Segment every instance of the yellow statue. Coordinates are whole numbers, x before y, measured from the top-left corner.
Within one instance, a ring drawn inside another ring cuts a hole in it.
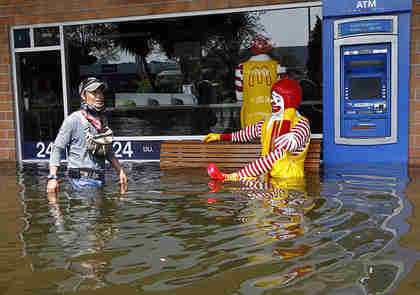
[[[262,36],[258,36],[253,42],[251,46],[252,57],[247,61],[238,65],[235,71],[235,82],[236,96],[238,101],[242,101],[241,114],[241,128],[244,128],[257,122],[269,118],[271,114],[270,95],[270,90],[272,86],[279,78],[285,74],[286,70],[277,61],[273,59],[267,54],[272,48],[268,41],[268,39]]]

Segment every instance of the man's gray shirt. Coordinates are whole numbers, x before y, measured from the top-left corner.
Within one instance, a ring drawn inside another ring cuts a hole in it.
[[[64,120],[52,147],[49,165],[58,167],[60,166],[61,156],[62,152],[68,147],[68,168],[78,168],[101,169],[105,168],[105,157],[94,157],[87,149],[87,143],[82,124],[80,111],[76,111],[71,114]],[[90,123],[90,132],[94,135],[98,133],[95,127]],[[108,155],[112,157],[112,154]]]

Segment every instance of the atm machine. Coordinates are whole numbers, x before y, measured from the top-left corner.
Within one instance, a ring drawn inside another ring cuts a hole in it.
[[[408,163],[409,80],[410,40],[410,22],[411,0],[323,0],[323,162],[326,166],[347,163]]]

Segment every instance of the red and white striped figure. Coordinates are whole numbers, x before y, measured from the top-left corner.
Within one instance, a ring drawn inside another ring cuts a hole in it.
[[[252,41],[251,48],[252,56],[246,61],[238,65],[235,70],[235,91],[237,100],[242,102],[241,113],[241,128],[252,125],[261,120],[266,120],[271,116],[270,97],[270,92],[272,85],[286,74],[286,68],[282,66],[267,54],[272,48],[268,41],[270,39],[263,36],[258,36]]]
[[[290,132],[277,137],[274,141],[274,149],[268,154],[251,163],[239,171],[238,174],[239,178],[254,177],[263,174],[271,170],[275,162],[283,158],[285,153],[289,152],[294,154],[298,154],[303,152],[311,134],[309,122],[306,118],[302,117],[294,127],[290,129]],[[232,133],[232,142],[248,142],[261,137],[261,130],[263,121],[261,121],[256,124],[245,128],[237,132]]]
[[[300,104],[302,95],[301,88],[297,82],[288,78],[284,78],[274,84],[271,90],[271,96],[272,116],[267,120],[259,121],[236,132],[224,134],[209,133],[203,141],[209,142],[217,140],[229,140],[233,142],[248,142],[260,138],[263,148],[262,157],[235,173],[227,174],[221,172],[213,165],[209,165],[208,173],[213,179],[232,180],[251,178],[270,172],[275,169],[273,176],[289,177],[298,177],[303,176],[303,164],[309,144],[311,135],[309,121],[296,111]],[[287,171],[291,167],[296,170],[289,175],[276,175],[283,171],[281,166],[288,166]]]

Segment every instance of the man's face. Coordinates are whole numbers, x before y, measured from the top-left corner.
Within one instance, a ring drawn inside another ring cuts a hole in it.
[[[273,114],[275,114],[280,113],[284,111],[284,100],[282,96],[274,91],[272,91],[271,99],[272,113]]]
[[[104,96],[102,90],[99,88],[95,89],[97,90],[91,91],[86,91],[85,90],[84,97],[86,100],[86,102],[90,104],[95,106],[95,107],[99,108],[103,107],[104,103]]]

